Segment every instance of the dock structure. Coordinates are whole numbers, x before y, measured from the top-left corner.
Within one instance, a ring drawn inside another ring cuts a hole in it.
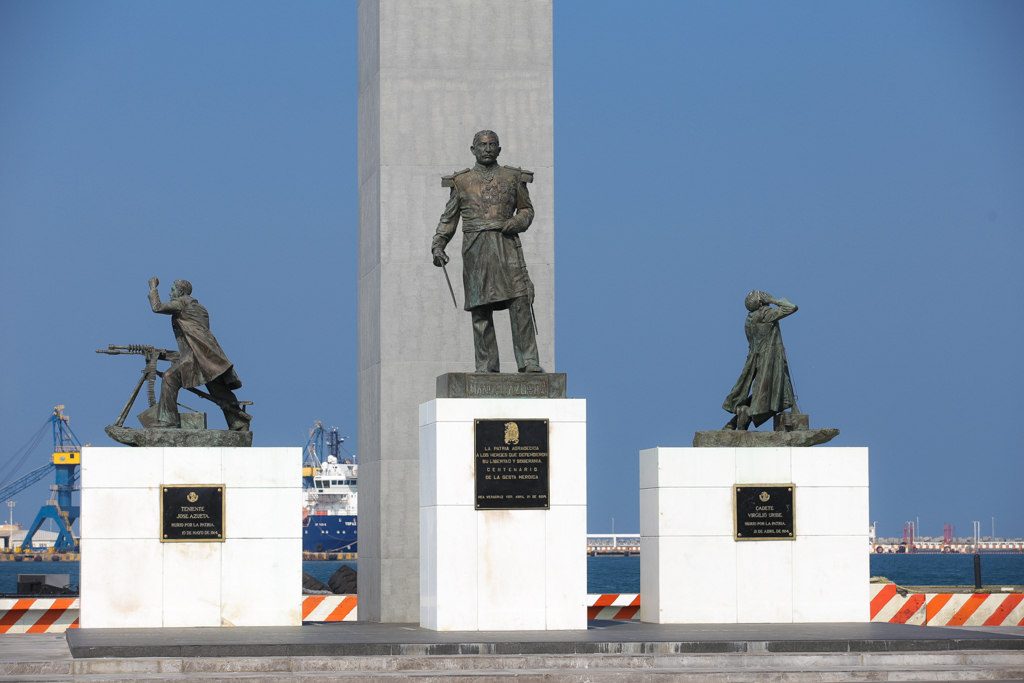
[[[640,550],[640,533],[612,534],[587,534],[587,554],[591,556],[639,556]]]
[[[358,553],[336,552],[317,552],[303,551],[303,561],[358,561]]]
[[[51,548],[46,550],[20,552],[0,552],[0,562],[6,561],[15,562],[75,562],[80,561],[81,557],[80,552],[64,551],[53,551]]]
[[[991,542],[981,542],[977,544],[967,543],[917,542],[907,544],[874,542],[870,547],[871,552],[878,554],[928,553],[933,554],[941,553],[948,554],[971,554],[975,553],[988,554],[1024,554],[1024,541],[1018,540]]]

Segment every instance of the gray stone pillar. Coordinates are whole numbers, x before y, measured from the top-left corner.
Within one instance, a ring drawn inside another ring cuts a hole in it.
[[[442,271],[431,264],[430,241],[450,191],[441,187],[441,176],[474,165],[469,149],[475,131],[488,128],[498,133],[503,148],[498,162],[535,171],[530,191],[537,212],[533,225],[523,236],[524,252],[537,293],[538,344],[544,369],[554,371],[554,262],[552,0],[445,0],[359,0],[359,90],[358,103],[359,151],[359,355],[358,359],[360,487],[359,532],[359,619],[392,623],[419,621],[418,405],[434,398],[435,377],[446,372],[474,370],[470,314],[463,309],[461,234],[448,246],[449,270],[461,308],[454,309]],[[516,372],[507,311],[495,315],[503,372]]]

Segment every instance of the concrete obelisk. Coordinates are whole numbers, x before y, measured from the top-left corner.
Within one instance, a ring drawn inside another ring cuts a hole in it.
[[[435,377],[446,372],[474,370],[470,314],[462,309],[460,234],[449,247],[449,269],[461,308],[454,308],[441,270],[431,264],[430,241],[448,196],[440,177],[474,165],[469,149],[475,132],[486,128],[499,133],[502,149],[499,162],[535,172],[530,191],[537,215],[522,242],[537,295],[535,305],[541,363],[547,372],[554,372],[554,268],[552,0],[518,0],[510,4],[483,0],[360,0],[358,4],[359,250],[358,278],[360,507],[359,512],[359,619],[384,622],[418,622],[419,618],[418,405],[435,398]],[[516,372],[507,312],[494,315],[504,372]]]

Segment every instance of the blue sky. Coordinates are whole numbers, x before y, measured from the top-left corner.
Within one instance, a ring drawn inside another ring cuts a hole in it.
[[[801,310],[782,324],[800,404],[815,425],[842,429],[833,445],[871,448],[871,517],[882,535],[898,535],[905,521],[920,518],[920,535],[939,535],[944,522],[968,536],[973,519],[1002,536],[1024,536],[1024,447],[1020,446],[1024,268],[1024,4],[1010,2],[642,3],[562,1],[555,5],[556,361],[574,396],[588,399],[590,532],[638,530],[637,451],[651,446],[689,446],[694,430],[718,428],[730,417],[719,407],[744,363],[743,296],[754,287],[794,300]],[[61,403],[81,440],[109,446],[103,427],[114,420],[142,368],[139,359],[95,355],[109,343],[174,344],[167,320],[148,311],[147,278],[190,278],[254,405],[256,445],[302,445],[315,419],[339,427],[356,453],[356,3],[8,2],[0,4],[0,429],[0,470]],[[51,481],[18,495],[15,520],[30,523]],[[46,439],[16,477],[48,458]]]

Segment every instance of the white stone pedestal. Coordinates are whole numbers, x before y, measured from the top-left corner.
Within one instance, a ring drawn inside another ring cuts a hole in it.
[[[586,629],[586,400],[579,399],[484,399],[436,399],[420,406],[420,626],[436,630],[494,631]],[[475,510],[474,419],[549,419],[550,510]]]
[[[89,628],[301,625],[301,448],[108,448],[86,447],[82,452],[81,507],[80,627]],[[160,542],[160,485],[221,484],[225,486],[224,542]]]
[[[641,621],[657,623],[736,623],[869,622],[868,448],[810,447],[806,448],[658,448],[640,451]],[[737,484],[794,484],[795,540],[734,540],[734,509],[733,486]]]

